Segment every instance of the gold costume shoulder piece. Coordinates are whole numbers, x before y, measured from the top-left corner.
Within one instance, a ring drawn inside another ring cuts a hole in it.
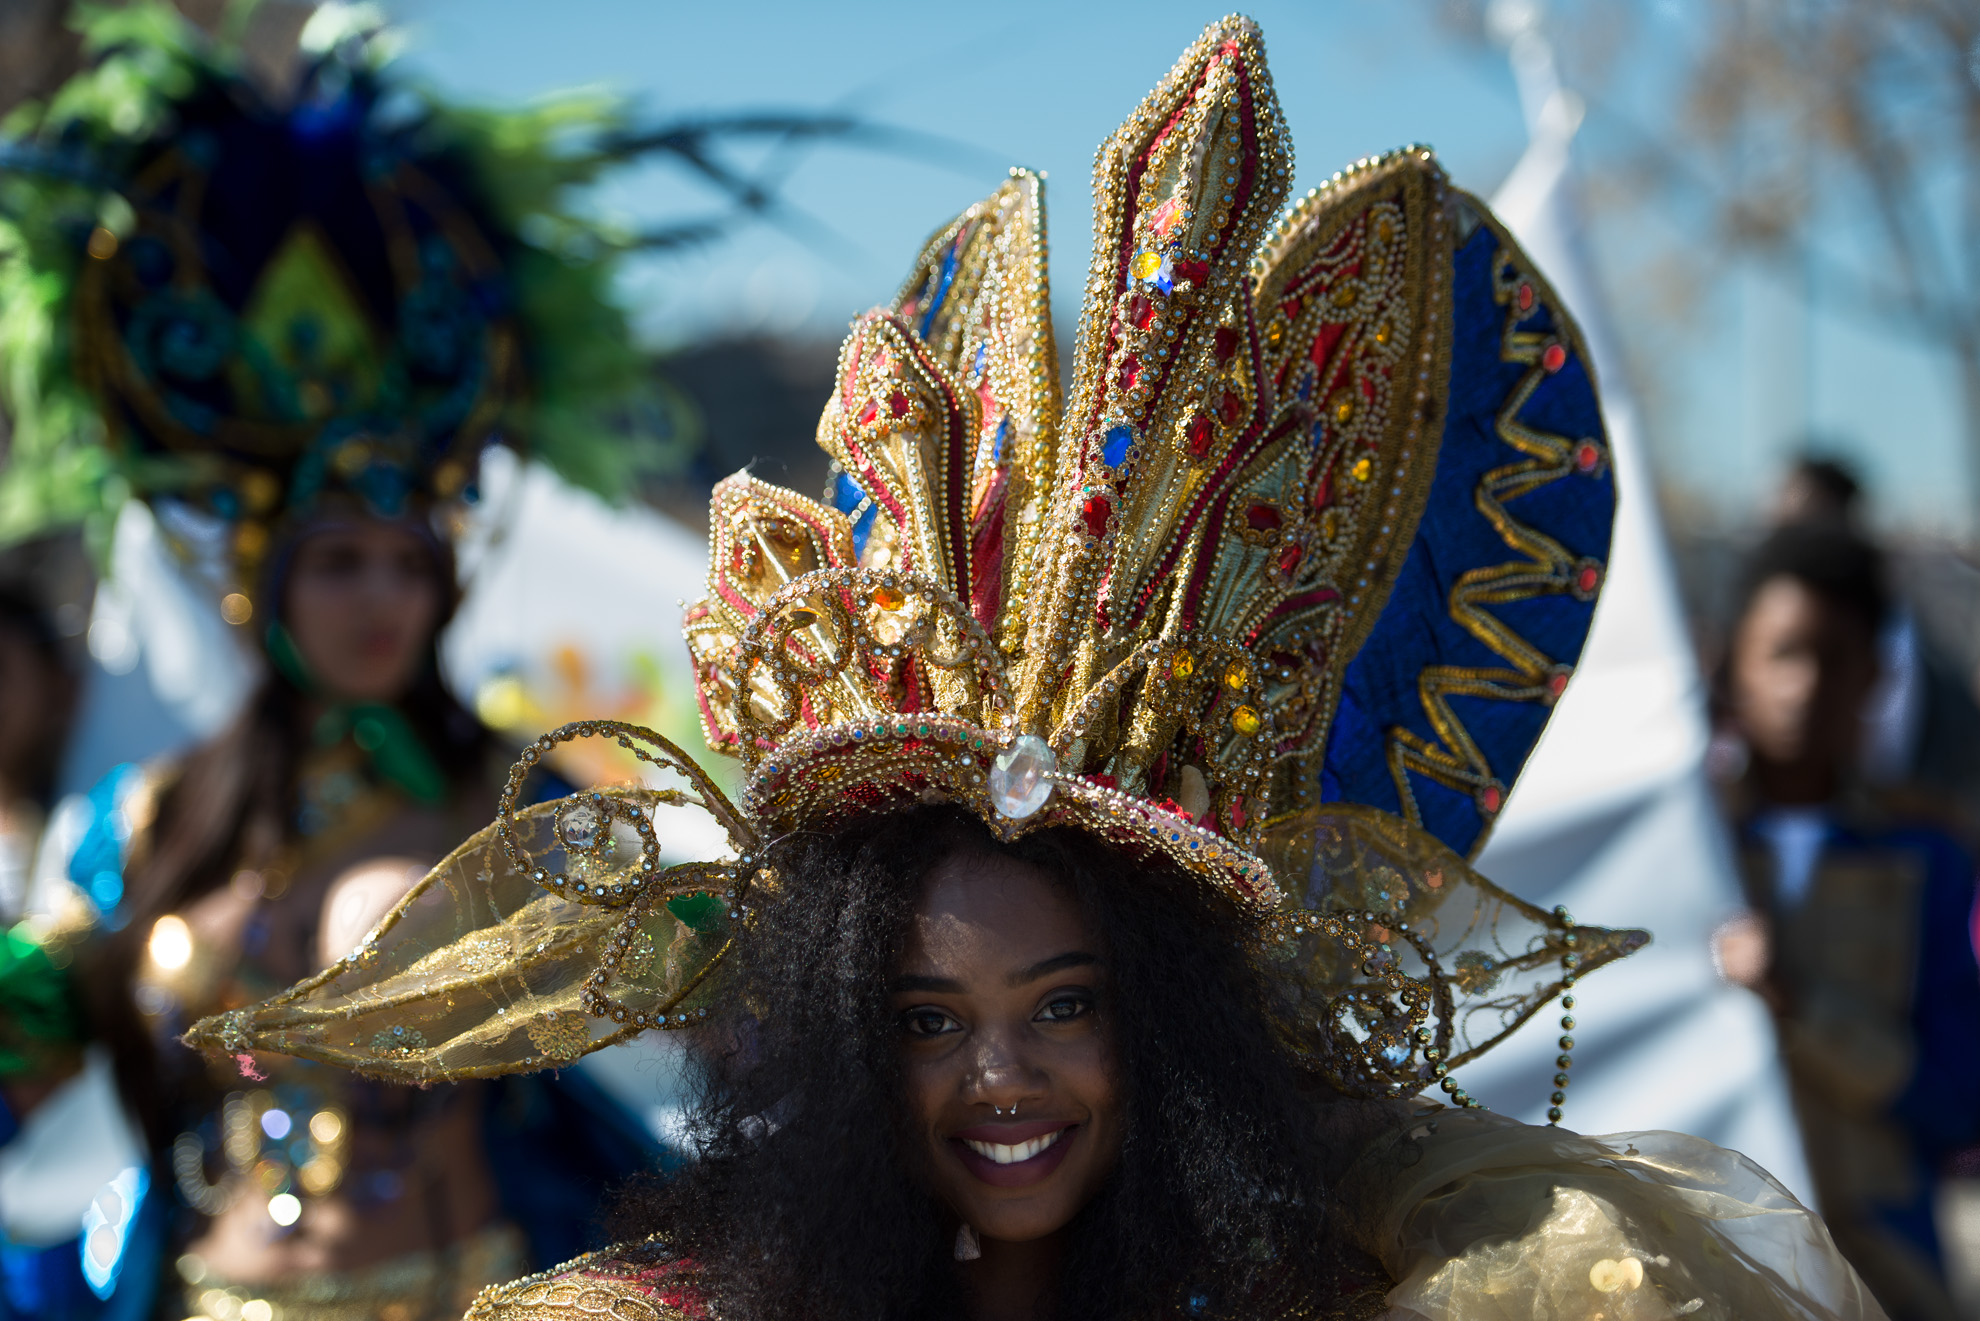
[[[1385,1317],[1398,1321],[1521,1321],[1539,1317],[1600,1317],[1610,1321],[1666,1321],[1687,1317],[1772,1321],[1883,1321],[1884,1313],[1837,1249],[1821,1219],[1744,1156],[1683,1134],[1653,1131],[1590,1137],[1471,1110],[1424,1109],[1408,1128],[1373,1147],[1351,1171],[1339,1192],[1362,1243],[1396,1281]]]
[[[470,1307],[463,1321],[685,1321],[696,1321],[709,1315],[705,1301],[694,1287],[694,1268],[672,1257],[653,1240],[640,1243],[622,1244],[581,1256],[553,1269],[484,1290]]]

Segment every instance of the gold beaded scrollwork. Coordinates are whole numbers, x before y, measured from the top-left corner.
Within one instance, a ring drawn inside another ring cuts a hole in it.
[[[1648,932],[1576,926],[1563,908],[1547,912],[1491,884],[1453,851],[1385,814],[1362,805],[1335,803],[1279,817],[1265,827],[1263,848],[1291,902],[1267,923],[1260,955],[1275,971],[1287,1006],[1281,1029],[1296,1049],[1335,1085],[1352,1094],[1403,1097],[1437,1086],[1457,1105],[1473,1104],[1450,1072],[1480,1056],[1574,986],[1579,977],[1645,945]],[[1563,1103],[1571,1038],[1564,1037],[1552,1098],[1553,1111]]]
[[[753,768],[762,755],[803,720],[815,725],[833,720],[891,714],[902,709],[938,709],[989,725],[1010,708],[1010,689],[1002,654],[951,588],[919,575],[842,566],[818,569],[791,580],[769,598],[744,631],[734,658],[734,719],[745,764]]]
[[[511,768],[501,799],[496,830],[502,852],[516,869],[547,890],[577,902],[612,907],[630,905],[662,877],[666,894],[682,893],[677,868],[664,873],[659,869],[660,847],[650,809],[620,793],[596,790],[571,794],[556,806],[555,838],[567,857],[562,871],[544,867],[517,839],[517,801],[527,777],[542,758],[560,744],[587,737],[610,737],[641,761],[683,775],[692,789],[650,788],[639,793],[653,805],[698,807],[707,812],[725,829],[734,847],[746,854],[753,850],[757,837],[745,818],[689,756],[664,736],[638,725],[612,720],[574,722],[544,735],[525,748]],[[636,859],[625,863],[615,823],[623,824],[640,842]]]
[[[1266,925],[1268,959],[1291,963],[1295,977],[1310,976],[1316,965],[1336,987],[1313,1007],[1313,1019],[1284,1025],[1302,1055],[1338,1088],[1359,1095],[1409,1096],[1421,1089],[1428,1073],[1440,1078],[1448,1071],[1436,1063],[1450,1055],[1452,1004],[1449,984],[1434,971],[1435,955],[1421,935],[1395,913],[1364,910],[1328,913],[1302,908],[1277,914]],[[1428,977],[1405,975],[1392,949],[1399,940],[1433,965]],[[1452,1084],[1453,1102],[1467,1106],[1474,1103]]]
[[[732,924],[748,920],[753,858],[739,863],[687,863],[672,870],[679,882],[668,887],[678,894],[701,895],[722,901],[713,923],[672,922],[671,949],[659,949],[659,932],[668,930],[668,915],[659,911],[670,897],[659,889],[648,889],[633,900],[622,923],[601,948],[599,964],[582,986],[581,1003],[587,1013],[635,1028],[683,1029],[705,1019],[709,1010],[701,991],[733,948]],[[645,980],[656,965],[696,968],[678,987],[660,991]]]

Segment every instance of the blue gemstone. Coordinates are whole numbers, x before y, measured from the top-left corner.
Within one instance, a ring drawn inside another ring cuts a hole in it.
[[[1119,424],[1107,431],[1101,459],[1110,467],[1118,468],[1124,465],[1128,457],[1134,438],[1133,430],[1126,424]]]
[[[920,335],[926,339],[932,329],[933,323],[941,309],[955,277],[958,264],[958,245],[953,245],[945,256],[942,270],[919,328]]]
[[[835,477],[833,492],[833,505],[841,512],[851,516],[864,506],[852,525],[855,556],[862,554],[868,536],[876,518],[878,509],[877,503],[869,499],[864,489],[848,475],[841,473]]]

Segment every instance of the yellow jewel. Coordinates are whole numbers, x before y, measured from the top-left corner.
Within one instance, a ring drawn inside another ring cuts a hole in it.
[[[1194,673],[1194,665],[1193,658],[1187,650],[1177,651],[1172,663],[1172,672],[1176,677],[1186,679]]]
[[[1365,457],[1360,459],[1352,466],[1351,473],[1353,479],[1358,482],[1367,482],[1372,472],[1372,465],[1371,460]]]
[[[1335,292],[1332,300],[1336,306],[1344,308],[1350,306],[1355,302],[1358,295],[1354,285],[1344,285]]]
[[[1144,280],[1153,276],[1160,268],[1161,260],[1158,254],[1150,250],[1144,250],[1136,254],[1131,265],[1131,275],[1138,280]]]
[[[1241,735],[1246,736],[1256,735],[1262,725],[1258,712],[1248,705],[1240,705],[1231,712],[1230,722],[1234,730]]]
[[[887,611],[898,611],[906,604],[906,594],[897,587],[883,585],[874,589],[871,598],[874,604]]]
[[[1374,333],[1375,342],[1379,345],[1387,345],[1392,337],[1392,329],[1388,322],[1384,322],[1377,327]]]
[[[1266,336],[1268,344],[1272,347],[1277,347],[1284,338],[1287,328],[1284,322],[1276,320],[1268,327]]]
[[[1337,424],[1344,425],[1352,419],[1355,411],[1355,404],[1351,397],[1344,396],[1335,401],[1334,410]]]
[[[277,478],[267,471],[260,469],[250,469],[239,477],[238,485],[243,500],[250,513],[261,514],[273,508],[281,497],[281,487]]]
[[[268,545],[269,534],[265,526],[258,523],[246,522],[237,527],[234,538],[236,554],[244,560],[258,560]]]
[[[1225,685],[1233,690],[1242,689],[1248,681],[1250,674],[1248,665],[1241,661],[1233,661],[1228,666],[1224,674]]]

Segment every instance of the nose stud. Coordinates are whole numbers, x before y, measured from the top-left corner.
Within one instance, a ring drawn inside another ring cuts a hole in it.
[[[1014,1117],[1019,1107],[1015,1104],[1007,1111],[993,1105],[993,1113],[1002,1116]]]

